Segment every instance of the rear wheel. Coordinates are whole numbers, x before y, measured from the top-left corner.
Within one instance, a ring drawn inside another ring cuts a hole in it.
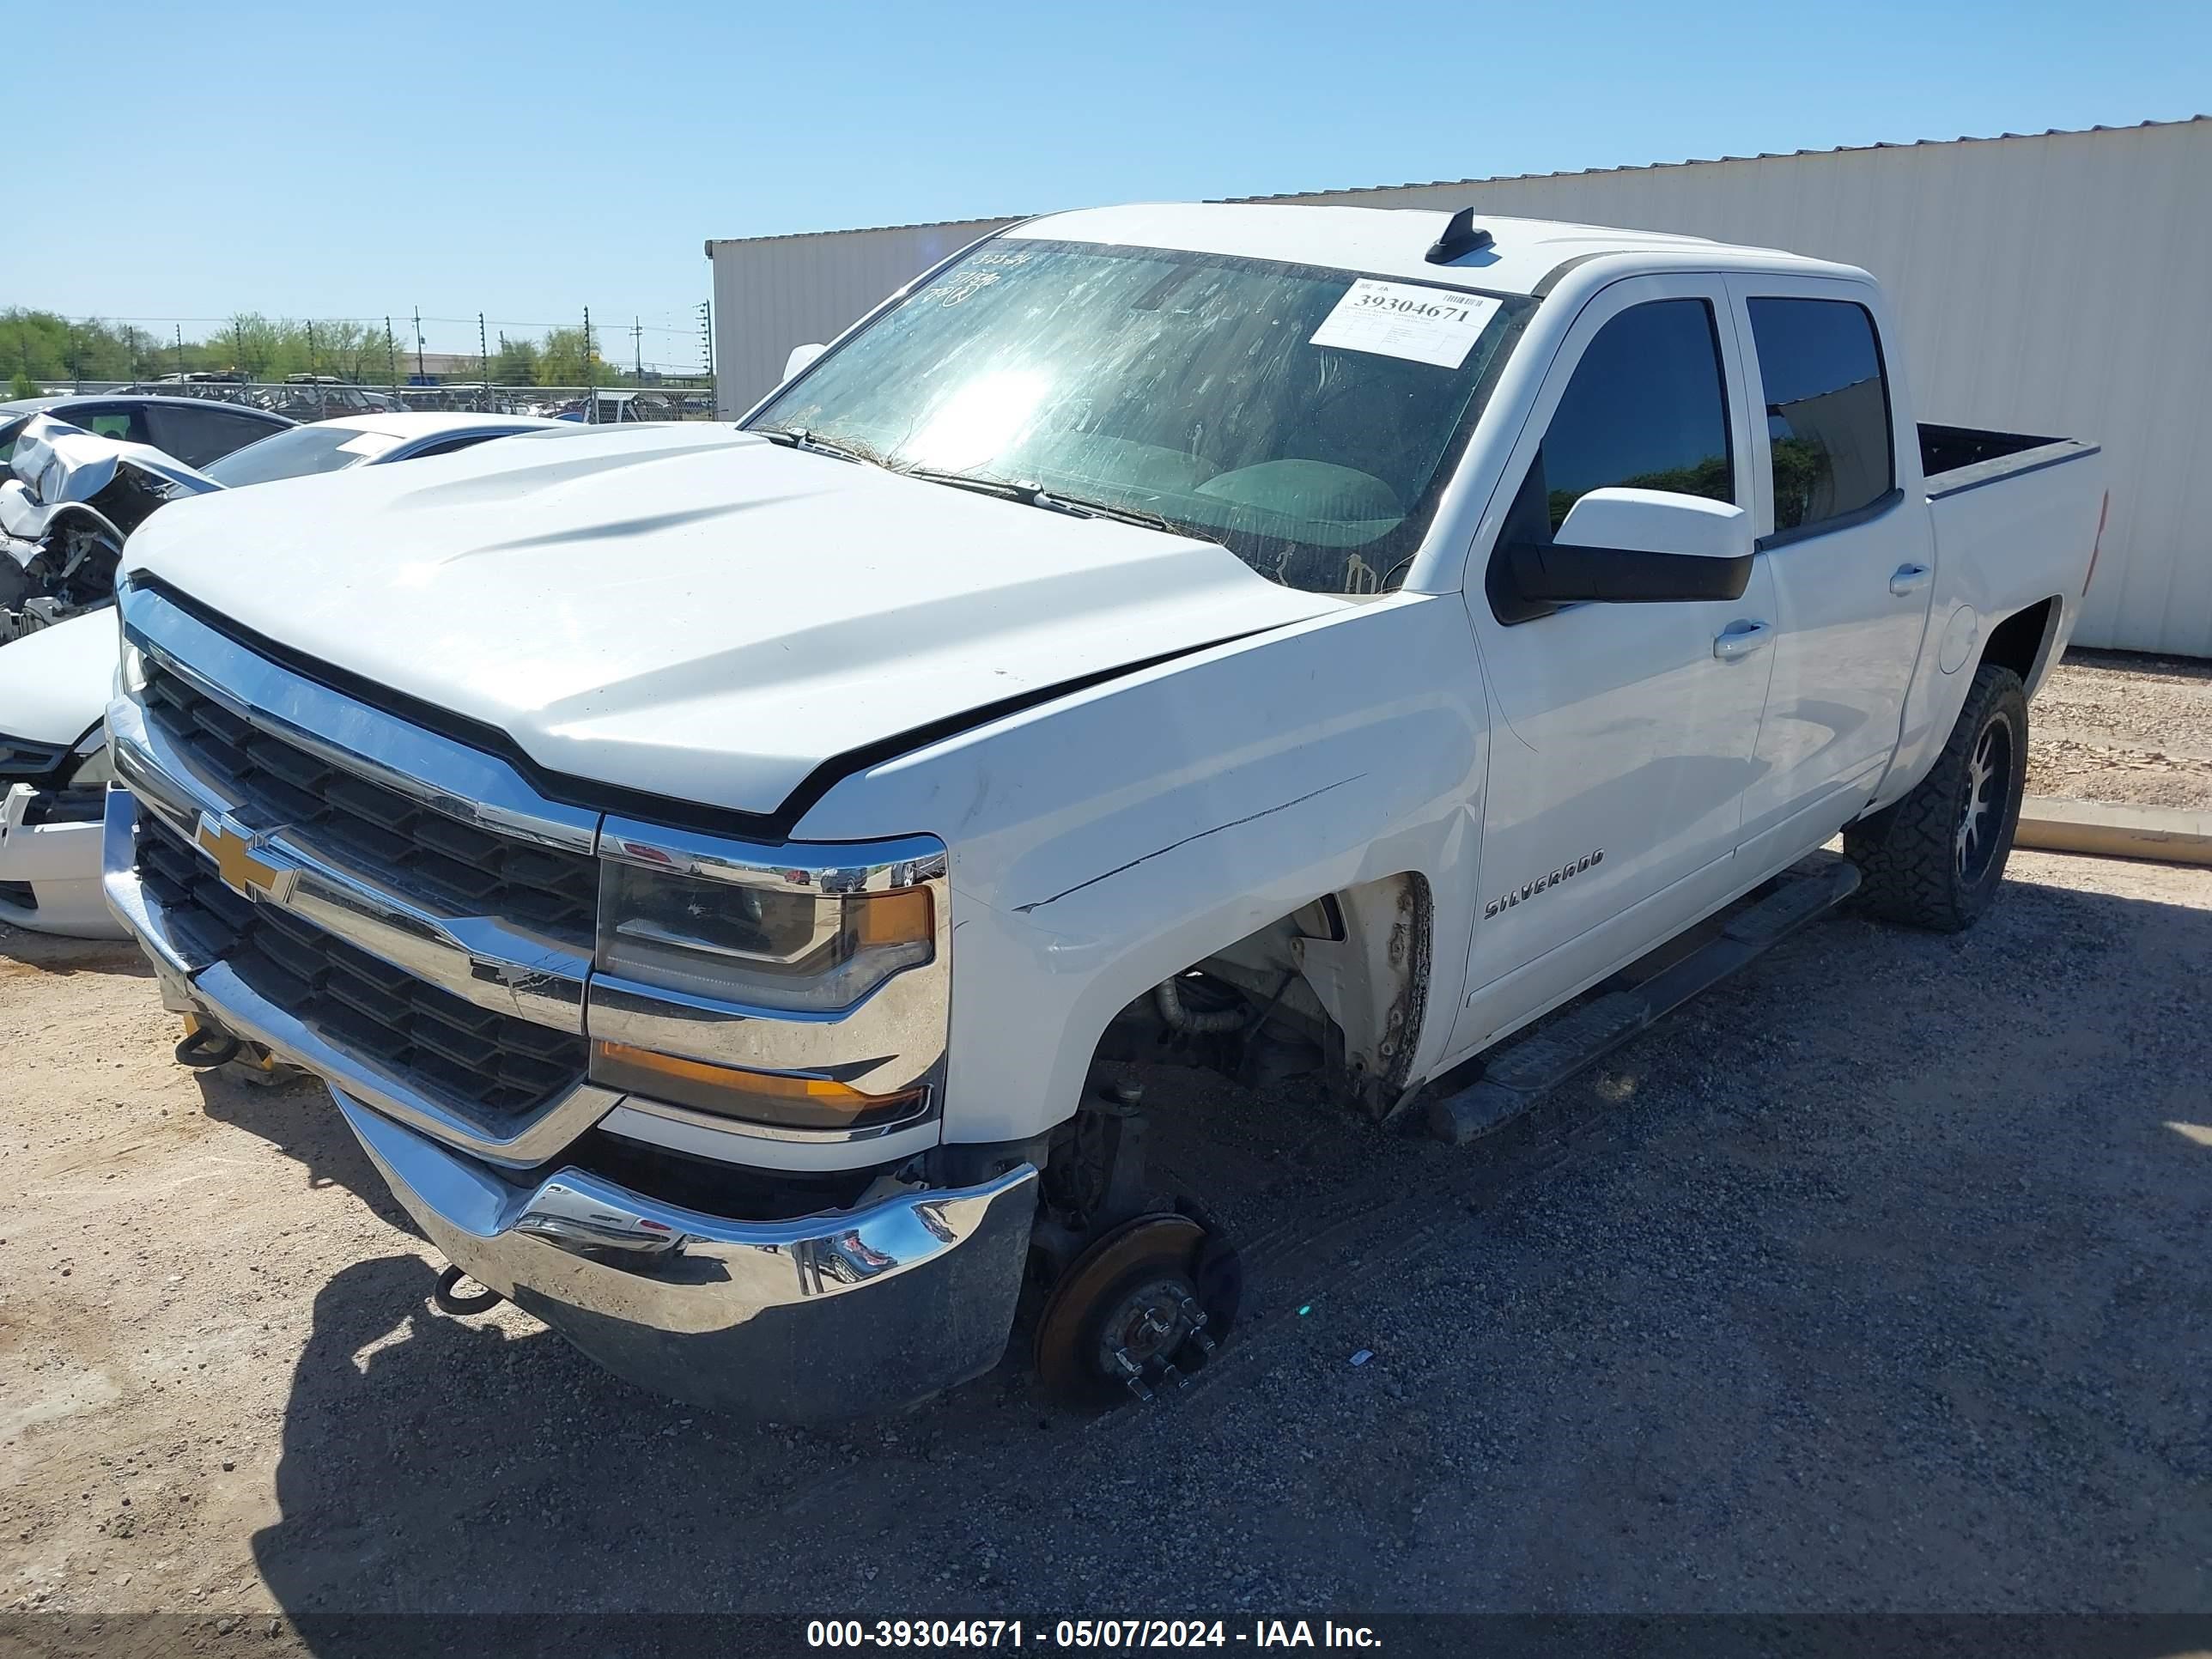
[[[1844,852],[1862,870],[1861,899],[1867,908],[1887,920],[1943,932],[1959,932],[1976,921],[1995,899],[2012,846],[2024,790],[2027,756],[2027,708],[2023,683],[2011,669],[1986,664],[1977,672],[1954,730],[1930,773],[1901,800],[1844,831]]]

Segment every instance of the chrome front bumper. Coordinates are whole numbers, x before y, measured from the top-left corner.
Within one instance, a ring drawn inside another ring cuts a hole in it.
[[[137,805],[121,790],[108,799],[104,884],[107,904],[154,963],[167,1007],[198,1014],[322,1077],[361,1144],[432,1243],[471,1277],[536,1316],[606,1368],[642,1386],[708,1408],[799,1424],[896,1409],[989,1370],[1004,1349],[1024,1273],[1038,1177],[1030,1164],[976,1188],[908,1190],[853,1208],[771,1222],[732,1221],[664,1204],[572,1167],[547,1176],[518,1174],[518,1166],[550,1161],[623,1098],[586,1085],[512,1141],[456,1151],[466,1126],[364,1057],[333,1045],[246,985],[226,963],[195,958],[142,888],[132,860]]]
[[[850,1210],[775,1222],[734,1222],[659,1204],[574,1169],[521,1188],[332,1090],[333,1097],[368,1155],[434,1244],[477,1281],[507,1296],[617,1376],[703,1407],[779,1421],[808,1423],[871,1413],[912,1403],[990,1369],[1004,1351],[1025,1264],[1037,1175],[1030,1165],[973,1188],[910,1192]]]

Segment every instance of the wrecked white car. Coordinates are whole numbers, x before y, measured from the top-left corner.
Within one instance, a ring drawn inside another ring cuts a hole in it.
[[[122,931],[102,901],[100,879],[103,797],[112,775],[102,717],[118,661],[116,631],[112,616],[104,610],[43,628],[0,651],[0,923],[81,937],[122,938]]]
[[[368,416],[284,429],[195,471],[151,448],[88,434],[42,416],[23,433],[14,454],[18,476],[0,488],[0,517],[45,530],[42,539],[9,546],[20,562],[0,562],[0,584],[11,574],[21,578],[21,603],[0,602],[0,922],[33,931],[91,938],[122,937],[122,930],[100,896],[101,796],[110,775],[101,721],[117,667],[117,630],[105,607],[113,596],[115,562],[125,536],[166,500],[452,453],[504,435],[555,425],[529,417],[452,413]]]
[[[27,423],[9,459],[12,476],[0,482],[0,645],[112,599],[116,563],[127,535],[159,507],[173,501],[222,488],[215,479],[149,446],[103,437],[43,415]]]

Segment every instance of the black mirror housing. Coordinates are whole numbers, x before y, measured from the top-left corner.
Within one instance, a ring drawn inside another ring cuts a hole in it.
[[[1516,542],[1508,545],[1506,563],[1516,596],[1528,603],[1548,605],[1589,601],[1615,603],[1690,602],[1737,599],[1747,590],[1754,555],[1733,558],[1551,543]]]

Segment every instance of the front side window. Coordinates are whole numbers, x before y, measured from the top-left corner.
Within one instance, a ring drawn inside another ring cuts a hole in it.
[[[125,441],[150,442],[141,412],[128,405],[79,405],[67,410],[59,416],[71,424],[103,437]]]
[[[1584,349],[1506,516],[1490,567],[1488,590],[1494,614],[1507,623],[1531,620],[1555,608],[1522,601],[1504,581],[1504,549],[1516,542],[1548,544],[1580,497],[1599,488],[1637,488],[1699,496],[1733,504],[1736,500],[1724,375],[1712,306],[1700,298],[1651,301],[1626,308],[1604,325]]]
[[[1534,301],[1422,283],[1363,282],[1355,272],[1176,251],[998,238],[946,269],[804,374],[747,423],[756,430],[808,434],[920,475],[1039,488],[1060,499],[1158,520],[1170,529],[1221,543],[1266,578],[1308,591],[1359,593],[1385,590],[1410,560],[1498,368]],[[1412,309],[1395,319],[1346,315],[1378,291],[1382,304]]]
[[[1850,301],[1790,298],[1753,298],[1747,301],[1766,410],[1776,532],[1801,531],[1872,506],[1895,487],[1889,401],[1875,325],[1866,307]]]
[[[1729,503],[1735,500],[1724,382],[1712,307],[1703,299],[1654,301],[1631,307],[1607,322],[1587,347],[1557,408],[1532,471],[1540,475],[1549,527],[1555,532],[1580,496],[1599,488],[1631,487],[1697,495]]]

